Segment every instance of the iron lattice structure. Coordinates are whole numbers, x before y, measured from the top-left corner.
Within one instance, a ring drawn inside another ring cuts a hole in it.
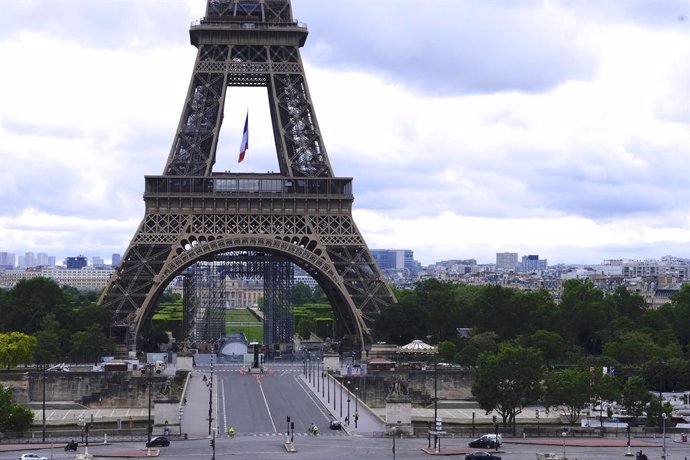
[[[319,283],[334,309],[336,335],[353,349],[367,349],[374,339],[372,325],[382,308],[395,300],[352,217],[352,178],[334,177],[322,139],[308,88],[300,52],[308,34],[306,26],[293,20],[290,0],[208,0],[205,17],[191,25],[190,41],[198,50],[184,107],[163,175],[145,177],[145,216],[99,302],[113,314],[112,333],[129,352],[136,351],[137,340],[149,320],[157,298],[171,280],[189,266],[216,254],[233,251],[257,251],[270,254],[300,266]],[[226,92],[229,86],[259,86],[267,89],[279,169],[275,174],[238,174],[213,172]]]

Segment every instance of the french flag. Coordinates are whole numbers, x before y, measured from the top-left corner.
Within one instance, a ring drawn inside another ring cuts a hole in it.
[[[243,134],[240,149],[238,163],[242,162],[244,159],[246,152],[248,149],[248,111],[247,113],[244,127]]]

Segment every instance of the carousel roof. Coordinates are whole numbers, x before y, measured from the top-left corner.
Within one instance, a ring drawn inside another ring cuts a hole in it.
[[[427,344],[420,340],[413,340],[412,342],[400,347],[402,352],[435,352],[437,348]]]

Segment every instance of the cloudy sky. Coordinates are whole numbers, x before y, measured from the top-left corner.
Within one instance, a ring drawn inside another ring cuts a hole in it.
[[[294,17],[308,25],[310,34],[302,53],[315,110],[335,175],[355,178],[354,217],[370,248],[410,248],[424,265],[446,259],[474,258],[480,263],[495,263],[495,252],[537,254],[553,263],[599,263],[609,258],[655,259],[668,254],[690,258],[690,11],[686,0],[293,0]],[[0,140],[0,252],[47,252],[61,259],[70,255],[103,256],[124,252],[143,216],[143,175],[161,175],[176,129],[196,54],[188,36],[189,22],[204,16],[205,0],[3,0],[0,18]],[[215,170],[243,172],[278,170],[265,89],[230,88]],[[243,164],[236,163],[245,111],[250,110],[250,150]]]

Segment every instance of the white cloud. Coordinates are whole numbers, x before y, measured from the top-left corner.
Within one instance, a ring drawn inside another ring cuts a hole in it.
[[[644,16],[644,1],[629,11],[597,4],[484,2],[472,3],[441,0],[429,11],[444,10],[436,21],[421,21],[418,12],[405,7],[422,2],[395,2],[398,8],[386,10],[387,0],[375,5],[354,0],[337,16],[322,0],[293,1],[296,18],[308,21],[311,33],[303,52],[313,102],[335,175],[354,177],[355,218],[370,247],[410,248],[424,264],[444,259],[473,257],[486,264],[503,250],[538,254],[552,262],[599,262],[604,259],[658,257],[669,253],[690,258],[690,86],[690,22]],[[33,11],[24,1],[9,0],[0,38],[0,59],[9,65],[0,78],[0,151],[5,164],[0,173],[0,231],[5,237],[0,250],[46,252],[62,257],[90,251],[103,256],[124,251],[143,215],[143,176],[162,173],[180,115],[196,50],[186,43],[188,23],[204,14],[203,0],[175,2],[162,23],[158,18],[163,1],[102,3],[50,0],[57,16],[28,23],[20,19]],[[278,169],[264,88],[230,89],[215,169],[258,173]],[[250,111],[250,152],[244,163],[235,162],[246,109]],[[87,9],[88,22],[68,13],[79,5]],[[380,25],[382,11],[389,13],[384,29],[373,28],[366,17]],[[351,16],[364,8],[372,14],[355,21]]]

